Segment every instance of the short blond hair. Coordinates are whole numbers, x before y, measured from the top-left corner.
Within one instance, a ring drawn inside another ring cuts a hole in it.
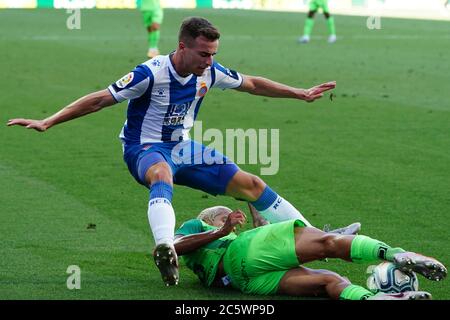
[[[214,220],[219,214],[226,213],[230,214],[233,211],[229,208],[224,206],[215,206],[213,207],[207,208],[200,212],[200,213],[197,218],[205,222],[205,223],[212,224]]]

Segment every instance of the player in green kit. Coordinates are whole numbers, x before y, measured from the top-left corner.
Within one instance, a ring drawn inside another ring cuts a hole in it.
[[[336,33],[334,19],[330,14],[328,6],[328,0],[310,0],[309,6],[309,10],[306,21],[305,20],[304,32],[303,36],[299,40],[300,43],[308,43],[310,40],[310,38],[314,24],[314,16],[316,12],[320,9],[322,9],[324,15],[327,21],[327,25],[329,33],[328,43],[334,43],[336,40]]]
[[[234,233],[236,225],[242,225],[247,218],[241,210],[233,211],[226,207],[218,206],[203,210],[197,218],[185,222],[175,233],[175,248],[178,255],[183,257],[186,264],[199,278],[205,286],[233,287],[247,294],[270,295],[276,294],[296,296],[324,296],[332,299],[353,300],[424,300],[431,299],[431,293],[420,291],[413,291],[394,294],[381,293],[375,294],[360,286],[352,284],[348,279],[328,270],[314,270],[300,265],[305,263],[326,258],[338,258],[352,262],[391,261],[404,272],[414,271],[431,280],[439,281],[446,277],[447,271],[444,265],[433,258],[391,247],[383,242],[361,235],[337,234],[327,233],[312,227],[308,227],[299,219],[283,221],[258,227],[260,221],[251,207],[255,229],[244,231],[238,235]]]
[[[150,59],[160,54],[158,47],[160,36],[160,27],[162,23],[163,19],[163,10],[160,5],[160,0],[141,0],[140,7],[145,27],[146,27],[148,36],[148,47],[149,47],[147,55]]]

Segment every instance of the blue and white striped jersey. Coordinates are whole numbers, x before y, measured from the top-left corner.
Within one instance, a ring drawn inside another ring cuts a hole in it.
[[[118,102],[129,100],[127,114],[127,119],[120,134],[122,141],[127,144],[139,144],[185,140],[189,139],[189,131],[193,125],[204,97],[210,88],[215,87],[223,89],[240,87],[243,77],[238,73],[222,66],[216,62],[200,76],[192,75],[185,77],[179,76],[175,70],[168,55],[166,56],[158,56],[138,66],[131,72],[107,88]]]

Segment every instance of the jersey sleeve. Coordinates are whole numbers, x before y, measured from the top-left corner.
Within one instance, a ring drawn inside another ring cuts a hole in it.
[[[114,83],[109,86],[108,89],[111,93],[117,102],[121,102],[125,100],[129,100],[138,98],[144,94],[148,88],[148,87],[153,76],[150,71],[143,66],[139,65],[132,71]]]
[[[187,235],[200,233],[204,231],[203,229],[203,225],[201,221],[197,219],[192,219],[188,221],[187,221],[181,225],[179,229],[175,231],[175,235]]]
[[[233,70],[226,68],[220,64],[215,61],[211,67],[213,82],[212,87],[215,87],[223,89],[230,89],[239,87],[242,83],[243,79],[241,75],[237,72]]]

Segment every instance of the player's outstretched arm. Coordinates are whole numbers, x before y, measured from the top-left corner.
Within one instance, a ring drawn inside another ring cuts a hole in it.
[[[106,89],[89,94],[75,101],[48,118],[42,120],[24,119],[22,118],[10,119],[7,124],[8,126],[19,125],[30,129],[34,129],[41,132],[45,131],[56,124],[71,120],[100,110],[105,107],[113,105],[117,103],[110,91]]]
[[[235,89],[237,90],[256,95],[281,98],[291,98],[303,100],[311,102],[322,97],[324,92],[336,88],[336,82],[332,81],[315,86],[308,89],[296,88],[280,83],[261,77],[242,75],[243,79],[241,86]]]
[[[198,249],[203,246],[207,244],[223,237],[229,234],[234,230],[237,225],[242,225],[246,220],[246,216],[241,210],[237,210],[232,212],[228,215],[227,219],[223,226],[217,229],[195,234],[185,235],[175,235],[174,247],[178,255],[183,255]]]

